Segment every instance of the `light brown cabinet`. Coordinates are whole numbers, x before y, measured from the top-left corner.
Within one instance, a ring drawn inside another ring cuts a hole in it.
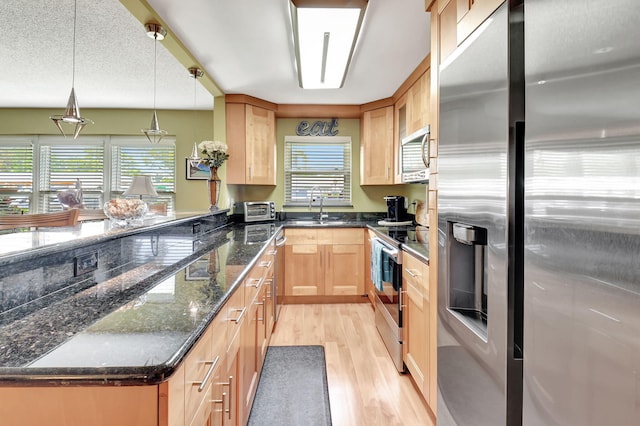
[[[285,248],[286,265],[285,270],[285,296],[356,296],[364,294],[364,230],[359,228],[338,228],[304,229],[289,228],[285,230],[287,240]]]
[[[388,185],[394,183],[394,170],[395,156],[393,130],[394,122],[393,117],[394,111],[392,106],[389,106],[364,112],[361,120],[360,173],[361,185]]]
[[[229,158],[227,162],[225,182],[231,184],[276,185],[276,124],[274,111],[254,105],[243,103],[234,103],[228,102],[226,106],[226,127]]]
[[[505,1],[503,0],[456,0],[456,4],[457,32],[456,30],[457,45],[459,45],[483,22]]]
[[[430,319],[429,280],[429,267],[414,257],[404,252],[403,257],[403,298],[404,302],[403,317],[403,334],[405,339],[403,347],[403,360],[419,390],[423,393],[425,400],[430,401],[429,384],[431,378],[429,368]]]
[[[430,124],[430,106],[429,102],[430,96],[430,71],[429,69],[420,76],[416,82],[412,85],[408,91],[406,104],[407,106],[406,121],[407,134],[411,134],[429,124]]]

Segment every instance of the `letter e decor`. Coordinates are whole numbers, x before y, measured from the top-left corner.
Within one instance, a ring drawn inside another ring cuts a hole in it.
[[[299,136],[336,136],[338,133],[337,127],[338,127],[338,118],[334,118],[329,121],[322,121],[318,120],[311,124],[307,121],[301,121],[298,125],[295,133]]]

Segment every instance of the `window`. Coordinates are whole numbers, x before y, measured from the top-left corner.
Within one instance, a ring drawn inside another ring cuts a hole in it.
[[[0,214],[56,211],[62,208],[57,197],[58,191],[73,188],[79,178],[82,184],[83,201],[86,208],[99,209],[107,199],[116,197],[126,190],[133,176],[144,174],[152,176],[158,195],[156,199],[145,200],[166,202],[168,213],[175,211],[175,142],[170,140],[157,145],[150,145],[144,137],[80,137],[74,140],[53,136],[35,136],[30,138],[0,137]]]
[[[104,138],[79,138],[74,141],[55,137],[51,138],[41,137],[39,143],[38,196],[39,211],[46,212],[61,210],[62,208],[57,197],[58,191],[73,188],[79,179],[82,185],[83,203],[86,208],[93,209],[101,208],[104,185]]]
[[[31,201],[31,195],[33,191],[33,155],[32,142],[30,139],[18,138],[9,138],[0,140],[0,214],[19,213],[30,211]]]
[[[318,188],[313,193],[325,196],[324,204],[334,206],[351,206],[351,137],[316,137],[286,136],[285,141],[285,205],[308,205],[313,187]]]
[[[167,203],[167,213],[174,212],[175,176],[175,145],[171,142],[167,143],[163,141],[159,144],[153,145],[141,143],[139,138],[112,138],[111,149],[111,179],[110,189],[112,197],[125,191],[130,184],[133,176],[140,175],[147,175],[151,176],[159,196],[152,200],[145,198],[146,201],[157,201]]]

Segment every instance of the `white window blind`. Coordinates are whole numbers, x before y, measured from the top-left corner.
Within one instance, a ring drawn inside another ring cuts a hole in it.
[[[347,137],[285,137],[285,204],[292,205],[308,205],[311,191],[314,187],[318,188],[313,194],[325,196],[324,205],[345,206],[351,204],[351,139]]]
[[[23,142],[8,140],[0,146],[0,214],[12,214],[24,212],[28,212],[32,203],[31,199],[33,192],[33,150],[31,141]]]
[[[167,203],[167,210],[169,214],[175,210],[174,206],[175,190],[175,145],[173,141],[164,142],[156,145],[151,145],[147,142],[140,142],[125,140],[118,140],[114,138],[112,142],[111,160],[112,164],[111,181],[110,189],[113,194],[119,194],[125,191],[130,184],[133,176],[142,175],[147,175],[151,176],[158,194],[157,198],[145,197],[146,202],[160,202]]]
[[[83,202],[85,208],[93,209],[102,208],[104,185],[104,146],[102,140],[93,143],[88,140],[77,140],[77,143],[61,143],[53,142],[40,144],[39,181],[38,186],[40,211],[45,212],[63,210],[57,196],[58,191],[67,189],[74,188],[78,179],[82,182]]]

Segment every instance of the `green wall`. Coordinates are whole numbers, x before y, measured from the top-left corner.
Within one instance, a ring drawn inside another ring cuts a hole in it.
[[[226,140],[224,96],[214,98],[214,112],[202,111],[157,110],[160,127],[176,138],[176,211],[181,212],[202,212],[207,210],[209,205],[206,180],[186,180],[185,160],[191,153],[195,135],[198,142],[204,140]],[[385,211],[386,207],[383,199],[384,195],[402,195],[411,200],[426,201],[426,185],[360,186],[359,164],[360,160],[360,119],[339,119],[338,135],[352,137],[352,165],[353,181],[352,194],[353,208],[328,208],[328,211]],[[219,203],[219,208],[230,208],[233,201],[275,200],[278,211],[306,211],[306,208],[282,208],[284,197],[284,136],[295,136],[298,123],[302,119],[277,119],[277,186],[223,185]],[[150,126],[152,110],[116,109],[83,109],[82,114],[96,122],[83,130],[82,135],[142,135],[140,130]],[[0,109],[0,135],[59,135],[58,131],[48,116],[61,113],[61,109]],[[218,173],[224,184],[226,173],[226,162]],[[304,119],[312,122],[316,119]]]
[[[176,210],[182,212],[205,212],[209,207],[206,182],[201,180],[186,180],[186,157],[190,156],[195,134],[198,141],[212,139],[214,118],[211,111],[157,110],[160,127],[176,138]],[[82,115],[93,120],[95,124],[85,127],[81,135],[113,135],[124,136],[129,135],[144,136],[140,130],[149,127],[152,115],[152,110],[82,109]],[[59,132],[48,116],[62,113],[63,107],[56,109],[0,109],[0,135],[59,135]],[[221,177],[226,172],[222,168]]]

